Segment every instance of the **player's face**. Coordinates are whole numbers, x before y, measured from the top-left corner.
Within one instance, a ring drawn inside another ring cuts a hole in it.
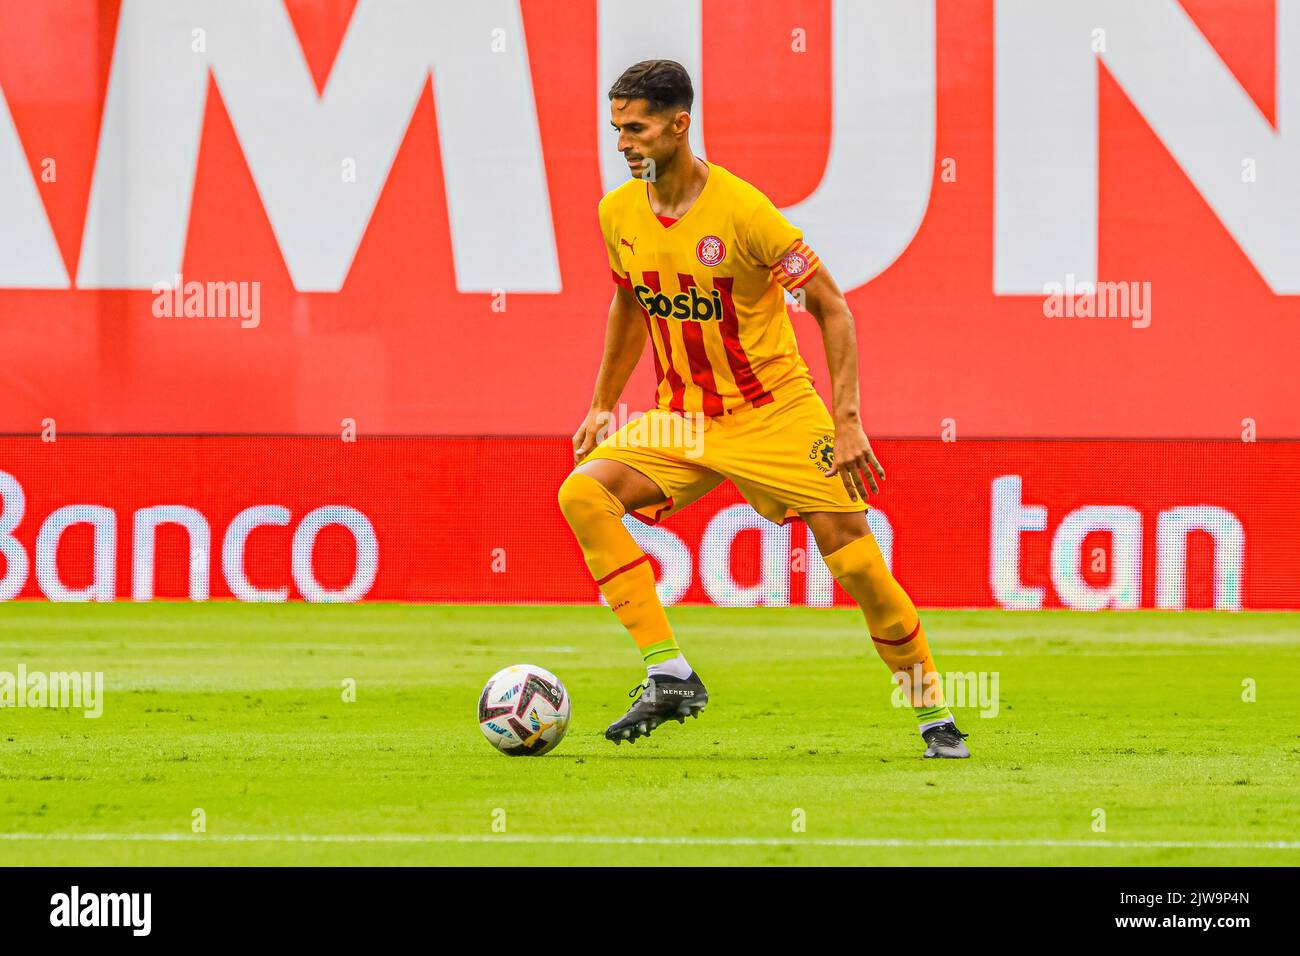
[[[651,112],[647,99],[615,99],[611,101],[611,122],[619,132],[617,149],[626,157],[630,173],[634,176],[644,176],[648,169],[648,161],[653,161],[655,168],[662,168],[671,161],[682,142],[689,124],[689,114],[684,111],[666,110],[662,112]]]

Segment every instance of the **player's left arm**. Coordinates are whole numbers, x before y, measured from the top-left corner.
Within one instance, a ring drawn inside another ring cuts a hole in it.
[[[822,263],[801,287],[806,307],[820,326],[832,383],[834,427],[834,464],[827,477],[840,476],[852,500],[866,497],[863,475],[874,494],[880,490],[876,479],[885,480],[884,470],[874,453],[861,425],[855,323],[845,298],[826,268]]]

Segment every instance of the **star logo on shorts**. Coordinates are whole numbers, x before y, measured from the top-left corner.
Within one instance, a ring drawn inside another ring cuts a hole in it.
[[[808,458],[815,464],[820,463],[821,470],[826,471],[834,466],[833,435],[824,435],[813,443]]]

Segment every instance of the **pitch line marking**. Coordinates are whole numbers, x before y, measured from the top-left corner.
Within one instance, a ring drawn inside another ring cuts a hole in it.
[[[349,844],[381,843],[402,844],[472,844],[505,843],[533,844],[791,847],[806,846],[856,848],[1042,848],[1300,850],[1300,841],[1025,840],[973,839],[837,838],[660,837],[640,836],[477,834],[252,834],[119,833],[0,833],[0,842],[64,841],[69,842],[154,842],[195,844],[210,843],[304,843]]]

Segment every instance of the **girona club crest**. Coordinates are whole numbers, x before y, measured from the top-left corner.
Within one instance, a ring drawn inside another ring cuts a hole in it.
[[[791,251],[782,259],[782,268],[786,275],[792,278],[796,278],[800,276],[807,270],[809,263],[807,258],[799,252]]]
[[[716,266],[722,262],[726,254],[726,247],[722,240],[713,234],[701,239],[697,245],[696,254],[701,263],[710,267]]]

